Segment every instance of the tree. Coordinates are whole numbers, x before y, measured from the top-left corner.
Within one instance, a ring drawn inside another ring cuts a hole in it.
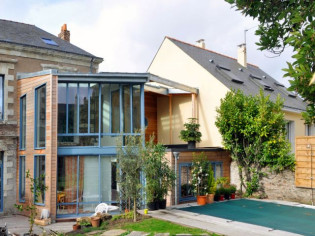
[[[131,199],[133,203],[134,218],[134,222],[136,222],[137,216],[137,202],[141,197],[141,193],[142,187],[140,174],[143,163],[142,159],[141,154],[143,147],[143,135],[129,135],[127,136],[123,136],[125,141],[125,145],[119,144],[117,146],[117,163],[121,172],[118,175],[118,182],[122,191],[124,196],[122,200],[126,201],[129,199]]]
[[[308,102],[307,111],[302,114],[307,124],[315,124],[315,85],[309,85],[311,79],[315,71],[315,20],[315,1],[311,0],[275,0],[271,1],[253,0],[224,0],[241,11],[246,16],[250,16],[257,19],[260,23],[256,33],[260,38],[257,44],[260,50],[268,50],[276,54],[281,54],[287,46],[292,46],[295,54],[293,56],[293,63],[287,62],[288,68],[284,69],[286,77],[291,77],[290,83],[291,85],[289,89],[297,92]]]
[[[270,101],[269,96],[265,97],[262,90],[257,96],[246,96],[240,91],[235,92],[230,92],[221,100],[221,104],[217,111],[217,117],[216,124],[222,136],[224,147],[231,152],[232,159],[237,163],[239,170],[239,175],[241,182],[240,188],[245,187],[247,196],[259,190],[259,181],[263,174],[262,168],[269,167],[273,170],[280,171],[288,168],[293,170],[295,164],[293,155],[290,152],[290,145],[286,139],[286,135],[284,115],[281,109],[283,104],[279,96],[275,102]]]

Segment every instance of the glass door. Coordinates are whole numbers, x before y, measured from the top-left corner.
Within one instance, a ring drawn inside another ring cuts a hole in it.
[[[1,153],[0,156],[0,212],[4,211],[3,210],[3,156],[2,154],[4,153]]]
[[[192,163],[183,163],[179,164],[179,196],[180,194],[179,200],[180,202],[191,201],[196,199],[193,192],[192,183],[192,173],[191,175],[192,167]]]

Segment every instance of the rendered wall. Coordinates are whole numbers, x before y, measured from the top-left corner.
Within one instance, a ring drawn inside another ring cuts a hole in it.
[[[230,90],[210,74],[202,67],[170,41],[166,38],[148,70],[149,72],[170,80],[178,82],[192,87],[196,87],[199,89],[199,93],[197,97],[197,117],[201,126],[200,130],[202,133],[202,142],[198,144],[201,147],[218,146],[222,146],[221,141],[221,137],[215,125],[216,109],[220,104],[220,98],[224,97],[224,96]],[[181,120],[184,121],[182,124],[186,122],[188,118],[192,116],[191,105],[188,109],[188,100],[187,103],[187,108],[185,105],[185,113]],[[166,144],[169,140],[164,136],[162,141],[160,138],[162,135],[159,135],[159,141],[161,141]],[[182,143],[180,140],[176,139],[179,133],[174,136],[174,143]],[[179,117],[180,115],[176,109],[173,113],[173,117]],[[162,126],[158,126],[158,134],[163,133]],[[159,102],[166,105],[167,101],[164,98],[162,101],[158,101],[158,108],[159,106]],[[158,116],[158,122],[162,122],[165,120],[159,116],[162,112]],[[173,132],[178,132],[181,128],[176,127]]]

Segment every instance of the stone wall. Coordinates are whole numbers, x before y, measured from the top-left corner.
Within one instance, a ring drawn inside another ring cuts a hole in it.
[[[14,137],[16,129],[16,125],[0,125],[0,149],[3,154],[3,184],[3,214],[11,213],[15,211],[14,205],[16,202],[16,190],[17,192],[16,185],[16,157],[17,141],[17,137]]]
[[[267,176],[262,179],[261,184],[263,187],[268,198],[269,199],[283,200],[304,203],[311,203],[312,199],[312,194],[311,189],[295,187],[295,172],[287,170],[280,173],[271,173],[266,171]],[[236,164],[233,161],[231,164],[231,183],[236,184],[238,189],[240,188],[240,180],[238,174],[238,169]]]

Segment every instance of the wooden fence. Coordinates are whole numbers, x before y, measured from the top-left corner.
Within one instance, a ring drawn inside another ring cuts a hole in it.
[[[305,136],[301,137],[297,137],[295,141],[295,152],[296,164],[295,179],[295,183],[296,187],[315,188],[315,136]]]

